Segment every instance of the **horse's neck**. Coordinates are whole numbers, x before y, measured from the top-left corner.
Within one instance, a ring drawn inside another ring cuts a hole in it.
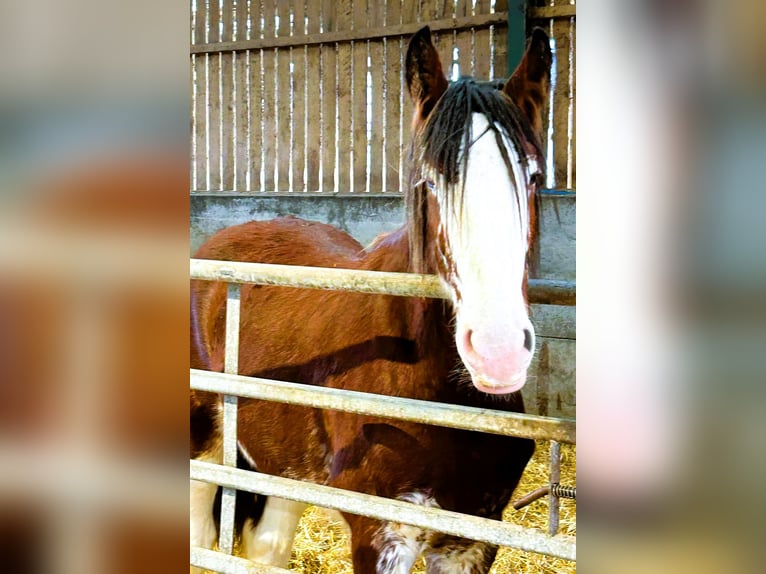
[[[429,353],[433,353],[447,361],[452,361],[451,353],[445,351],[454,347],[454,338],[449,327],[452,315],[448,305],[445,301],[438,299],[407,297],[392,297],[386,302],[392,306],[392,311],[403,317],[407,324],[408,335],[419,342],[419,347]],[[377,238],[368,249],[362,267],[368,270],[396,272],[411,272],[411,263],[409,238],[406,227]],[[427,268],[424,273],[435,273],[435,269]]]

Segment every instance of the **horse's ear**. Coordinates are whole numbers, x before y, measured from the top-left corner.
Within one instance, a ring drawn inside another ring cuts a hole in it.
[[[549,37],[541,28],[535,28],[528,42],[527,48],[523,58],[503,89],[527,116],[537,133],[542,133],[543,114],[549,95],[552,58]]]
[[[441,96],[448,87],[448,83],[443,70],[438,53],[431,40],[430,28],[426,26],[421,29],[411,38],[408,46],[405,64],[407,86],[415,108],[413,124],[417,125],[427,117]]]

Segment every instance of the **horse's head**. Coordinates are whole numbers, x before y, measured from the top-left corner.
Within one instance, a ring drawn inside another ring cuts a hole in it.
[[[517,391],[524,385],[535,346],[534,330],[529,318],[525,292],[527,254],[534,231],[535,189],[544,168],[539,133],[548,92],[551,54],[546,34],[538,29],[532,35],[525,56],[511,78],[498,89],[498,83],[480,82],[465,78],[451,84],[446,81],[437,51],[431,41],[430,31],[426,26],[411,39],[406,58],[406,80],[414,105],[411,186],[408,202],[414,268],[437,272],[450,293],[456,316],[456,346],[476,388],[495,395]]]

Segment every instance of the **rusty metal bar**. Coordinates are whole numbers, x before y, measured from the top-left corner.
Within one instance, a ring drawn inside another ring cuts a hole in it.
[[[225,357],[224,371],[230,374],[236,374],[238,370],[239,347],[240,299],[241,285],[230,282],[227,286]],[[237,414],[238,396],[234,394],[225,394],[223,398],[223,464],[232,467],[236,466],[237,454]],[[233,553],[234,535],[234,522],[236,498],[236,491],[230,488],[223,488],[222,493],[219,544],[219,550],[228,554]]]
[[[559,529],[560,499],[552,485],[560,483],[560,444],[554,440],[551,443],[550,450],[549,507],[549,533],[552,537],[557,534]]]
[[[576,444],[576,422],[572,420],[454,405],[368,393],[330,388],[191,369],[191,388],[199,390],[298,405],[302,405],[384,417],[501,435],[523,437],[541,440],[554,440]]]
[[[565,486],[558,483],[554,483],[549,486],[540,487],[516,500],[512,505],[514,509],[518,510],[526,506],[551,493],[560,498],[576,499],[576,487]]]
[[[277,567],[258,564],[246,559],[229,555],[199,547],[190,547],[190,565],[225,574],[292,574],[292,571]]]
[[[190,259],[190,277],[194,279],[305,288],[350,291],[374,294],[436,298],[448,298],[447,291],[442,287],[438,276],[388,272],[270,264]],[[572,281],[562,281],[530,279],[527,291],[530,303],[574,306],[576,302],[576,284]]]
[[[546,495],[550,492],[550,486],[545,486],[537,489],[533,491],[513,502],[512,506],[516,511],[539,499]]]
[[[573,537],[559,535],[550,537],[540,530],[527,528],[516,525],[435,508],[418,506],[410,503],[361,493],[218,465],[202,461],[190,460],[190,478],[251,492],[305,502],[323,507],[394,522],[408,524],[453,535],[571,560],[576,560],[576,543]]]

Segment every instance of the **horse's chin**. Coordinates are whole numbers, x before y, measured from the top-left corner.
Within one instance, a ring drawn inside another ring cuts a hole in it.
[[[471,376],[474,386],[480,391],[489,394],[501,395],[508,394],[519,391],[525,385],[526,379],[526,369],[511,377],[509,381],[496,381],[479,374],[472,373]]]

